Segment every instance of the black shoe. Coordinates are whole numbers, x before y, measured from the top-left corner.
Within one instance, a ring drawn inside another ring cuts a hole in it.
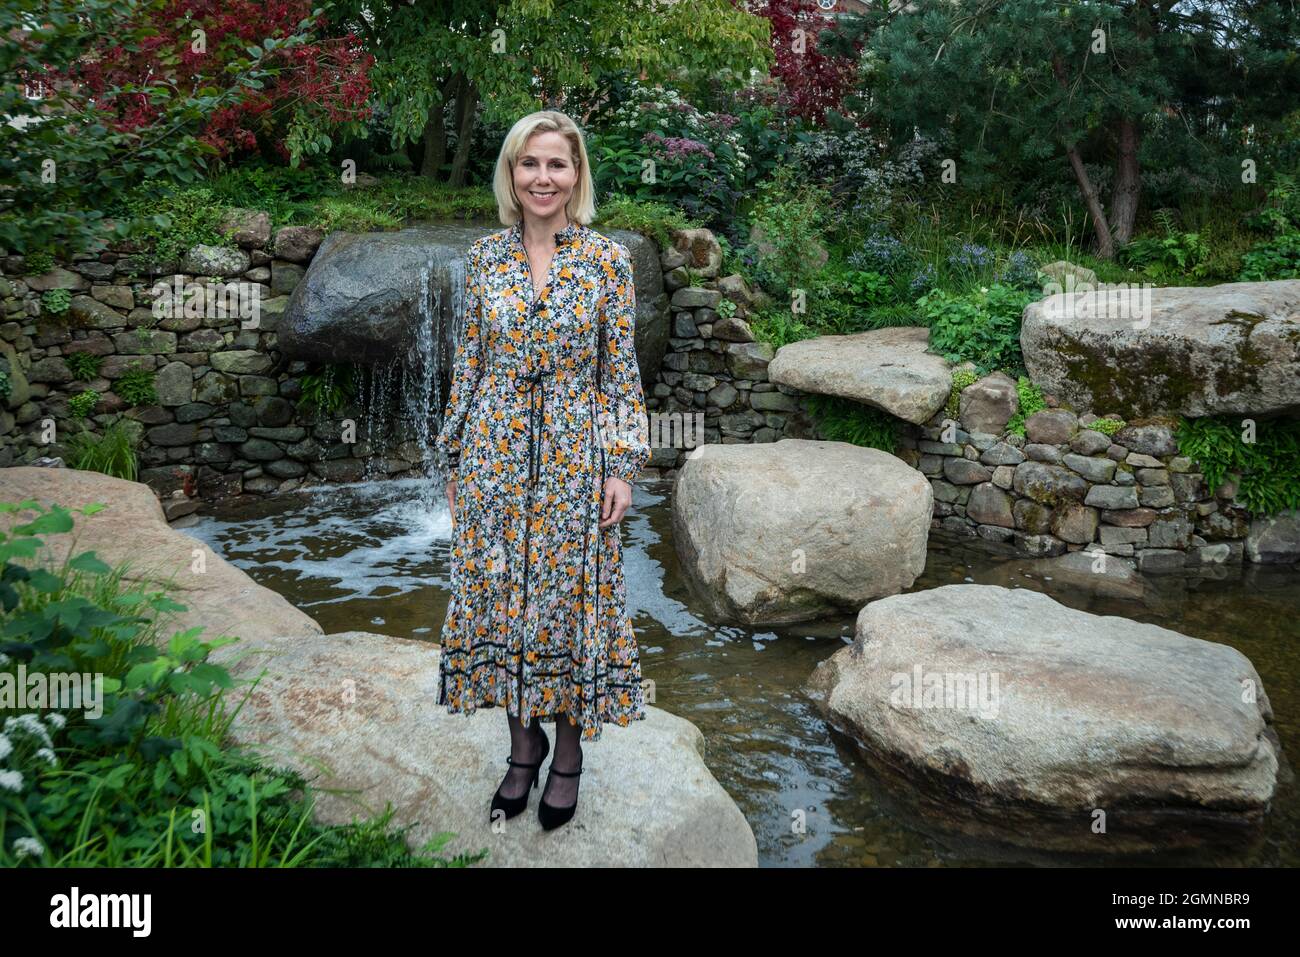
[[[529,795],[526,788],[524,794],[517,798],[510,798],[502,797],[499,786],[492,799],[490,813],[490,820],[495,820],[496,811],[502,810],[506,819],[513,818],[526,809]],[[532,789],[538,788],[538,778],[540,771],[540,766],[545,760],[550,750],[549,740],[539,722],[535,725],[543,741],[543,751],[537,762],[527,763],[514,760],[512,756],[507,758],[507,763],[514,767],[535,768],[532,783]]]
[[[539,802],[538,817],[543,829],[548,831],[556,828],[568,822],[574,815],[577,803],[576,790],[574,803],[566,807],[558,807],[548,804],[544,799]],[[560,771],[555,769],[552,761],[552,766],[548,772],[548,784],[550,775],[555,775],[563,777],[578,777],[583,771],[581,763],[579,769],[573,772]]]

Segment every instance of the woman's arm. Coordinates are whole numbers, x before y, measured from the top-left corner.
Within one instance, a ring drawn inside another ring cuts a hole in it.
[[[463,440],[463,432],[468,412],[484,368],[485,358],[482,342],[482,284],[481,258],[472,245],[467,255],[465,278],[465,309],[464,330],[455,352],[449,398],[443,418],[443,424],[435,443],[435,449],[443,454],[450,470],[458,469]]]
[[[632,483],[650,458],[649,431],[634,340],[635,322],[635,290],[630,255],[623,245],[615,243],[612,261],[605,264],[606,288],[601,300],[600,315],[601,383],[599,398],[602,409],[602,437],[606,458],[606,475]]]

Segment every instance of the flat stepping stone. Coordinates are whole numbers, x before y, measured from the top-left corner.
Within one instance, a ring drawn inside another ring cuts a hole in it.
[[[1035,591],[974,584],[957,584],[873,601],[859,613],[855,642],[819,665],[807,686],[832,727],[852,738],[871,765],[920,797],[924,814],[977,835],[1036,847],[1094,852],[1155,850],[1242,839],[1262,821],[1275,791],[1280,749],[1260,677],[1246,656],[1227,645],[1196,639],[1154,625],[1077,611]],[[1093,830],[1102,811],[1105,833]]]
[[[767,370],[770,381],[807,392],[850,399],[882,410],[916,425],[927,423],[946,403],[952,390],[952,366],[940,356],[927,352],[929,330],[922,327],[895,327],[842,336],[824,336],[791,343],[778,349]]]

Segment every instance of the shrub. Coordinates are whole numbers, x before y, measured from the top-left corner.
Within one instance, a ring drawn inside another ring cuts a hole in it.
[[[809,395],[807,402],[810,413],[816,419],[819,434],[829,441],[840,441],[865,447],[875,448],[892,454],[896,451],[901,420],[879,409],[840,397],[817,395]]]
[[[85,351],[64,354],[64,362],[76,381],[89,381],[97,377],[103,360],[103,356]]]
[[[1242,268],[1237,281],[1263,281],[1300,279],[1300,230],[1281,235],[1273,239],[1256,245],[1242,257]]]
[[[128,404],[133,406],[157,403],[154,372],[139,366],[133,366],[114,382],[113,391]]]
[[[1177,434],[1180,451],[1197,462],[1210,492],[1214,494],[1230,471],[1240,474],[1237,496],[1253,515],[1271,515],[1287,509],[1300,508],[1300,419],[1275,419],[1255,422],[1254,442],[1247,441],[1237,417],[1206,417],[1181,421]]]
[[[77,419],[83,419],[92,413],[100,398],[99,392],[87,389],[70,399],[68,403],[70,413]]]
[[[301,391],[298,406],[305,412],[316,412],[326,415],[334,414],[356,395],[355,369],[350,365],[323,365],[313,372],[306,373],[300,377]]]
[[[1009,421],[1006,428],[1007,432],[1025,436],[1025,422],[1027,418],[1047,407],[1041,390],[1025,376],[1019,376],[1017,384],[1017,390],[1019,405],[1018,411]]]
[[[136,454],[137,437],[136,426],[120,417],[106,428],[102,437],[90,430],[85,430],[72,434],[68,441],[69,468],[98,472],[131,481],[138,480],[138,460]]]
[[[1031,293],[997,284],[963,295],[954,295],[941,290],[933,290],[917,302],[921,322],[930,328],[929,348],[955,363],[972,361],[981,375],[999,369],[1015,374],[1023,370],[1023,360],[1020,348],[1020,319],[1024,309],[1035,296]]]

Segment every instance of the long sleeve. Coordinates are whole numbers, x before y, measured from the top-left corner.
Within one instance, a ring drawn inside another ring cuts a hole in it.
[[[485,357],[482,345],[482,329],[485,318],[482,314],[482,261],[473,245],[466,255],[464,304],[465,311],[463,332],[455,350],[449,397],[443,417],[443,424],[435,442],[435,449],[443,453],[451,470],[458,467],[467,415],[484,368]]]
[[[600,312],[602,363],[599,401],[602,407],[602,436],[606,457],[606,475],[632,483],[650,458],[649,430],[634,340],[635,322],[635,293],[630,253],[620,244],[615,244],[611,261],[605,265],[606,287]]]

